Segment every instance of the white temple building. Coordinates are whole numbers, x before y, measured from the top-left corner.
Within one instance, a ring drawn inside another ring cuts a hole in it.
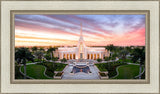
[[[61,59],[66,58],[67,60],[72,59],[93,59],[95,60],[99,58],[102,59],[104,59],[104,57],[109,57],[110,53],[111,52],[107,51],[104,47],[87,47],[85,44],[85,43],[82,33],[82,24],[81,27],[80,37],[78,41],[77,47],[60,47],[54,52],[54,56],[56,57],[60,57],[58,58]]]

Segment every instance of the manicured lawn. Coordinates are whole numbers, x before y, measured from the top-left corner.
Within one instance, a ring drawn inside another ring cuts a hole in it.
[[[41,65],[37,65],[31,64],[33,65],[28,65],[26,66],[27,76],[29,76],[35,79],[50,79],[44,75],[45,67]],[[24,74],[24,68],[22,65],[21,70]]]
[[[123,65],[118,68],[119,73],[120,74],[116,77],[112,79],[135,79],[133,78],[139,74],[139,65]],[[143,72],[143,69],[142,70]]]
[[[16,65],[15,68],[15,79],[24,79],[24,76],[21,74],[19,70],[20,66]]]

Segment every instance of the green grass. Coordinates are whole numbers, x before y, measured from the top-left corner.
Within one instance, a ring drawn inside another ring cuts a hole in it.
[[[25,63],[34,63],[32,61],[28,61]]]
[[[45,67],[41,65],[36,65],[32,64],[34,65],[28,65],[26,66],[27,76],[31,77],[35,79],[50,79],[44,75]],[[24,74],[24,68],[22,65],[21,70]]]
[[[24,79],[24,76],[21,74],[19,70],[20,66],[16,65],[15,68],[15,79]]]
[[[55,75],[54,72],[55,71],[63,71],[63,70],[67,64],[57,63],[49,62],[45,62],[43,63],[39,63],[36,65],[42,65],[46,67],[47,69],[45,74],[50,77],[53,77]]]
[[[118,68],[119,75],[116,77],[112,79],[134,79],[135,76],[139,75],[139,65],[123,65]],[[142,70],[143,72],[143,69]]]
[[[130,59],[128,59],[122,60],[124,59],[119,59],[118,62],[124,62],[131,63],[140,64],[138,62],[134,62]]]

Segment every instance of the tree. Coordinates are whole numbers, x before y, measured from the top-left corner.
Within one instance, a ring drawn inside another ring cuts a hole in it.
[[[29,61],[33,61],[34,56],[32,55],[28,48],[22,47],[18,49],[17,50],[15,53],[15,60],[19,60],[21,63],[22,61],[22,63],[24,66],[24,79],[26,79],[26,74],[27,76],[26,71],[26,61],[28,60]]]
[[[116,52],[117,47],[116,47],[112,44],[109,45],[104,48],[108,50],[109,50],[112,57],[112,55],[115,51]]]
[[[131,55],[133,56],[132,59],[133,62],[139,62],[140,63],[139,76],[140,74],[139,79],[141,79],[142,64],[143,65],[144,65],[145,59],[145,47],[142,47],[142,49],[139,48],[135,48],[132,53]]]
[[[40,60],[40,64],[41,63],[43,56],[43,52],[41,51],[37,51],[35,54],[38,58]]]
[[[121,50],[120,54],[124,62],[125,58],[126,60],[126,56],[129,52],[125,49],[122,49],[124,50]]]
[[[48,60],[51,60],[51,56],[48,54],[47,53],[44,57]]]
[[[45,51],[43,47],[39,47],[41,48],[39,49],[42,53],[43,52]]]
[[[110,59],[115,60],[116,58],[117,56],[118,58],[118,55],[116,51],[112,56],[112,58]]]
[[[51,56],[51,60],[53,57],[53,51],[55,51],[55,48],[52,47],[48,47],[50,48],[47,50],[48,54],[49,52]]]
[[[115,50],[115,46],[113,44],[109,44],[111,45],[105,47],[106,49],[111,51]]]
[[[34,53],[39,49],[35,46],[31,48],[32,52]]]
[[[127,51],[131,53],[132,51],[131,47],[127,46],[126,49]]]

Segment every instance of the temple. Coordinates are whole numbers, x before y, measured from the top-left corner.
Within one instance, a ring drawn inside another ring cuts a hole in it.
[[[60,57],[58,58],[61,59],[66,58],[67,60],[74,59],[93,59],[95,60],[99,58],[100,59],[104,59],[104,57],[109,57],[110,53],[111,52],[107,51],[104,47],[87,47],[85,44],[85,43],[82,32],[82,23],[81,26],[80,37],[78,41],[77,47],[60,47],[54,52],[54,56],[56,57]]]

